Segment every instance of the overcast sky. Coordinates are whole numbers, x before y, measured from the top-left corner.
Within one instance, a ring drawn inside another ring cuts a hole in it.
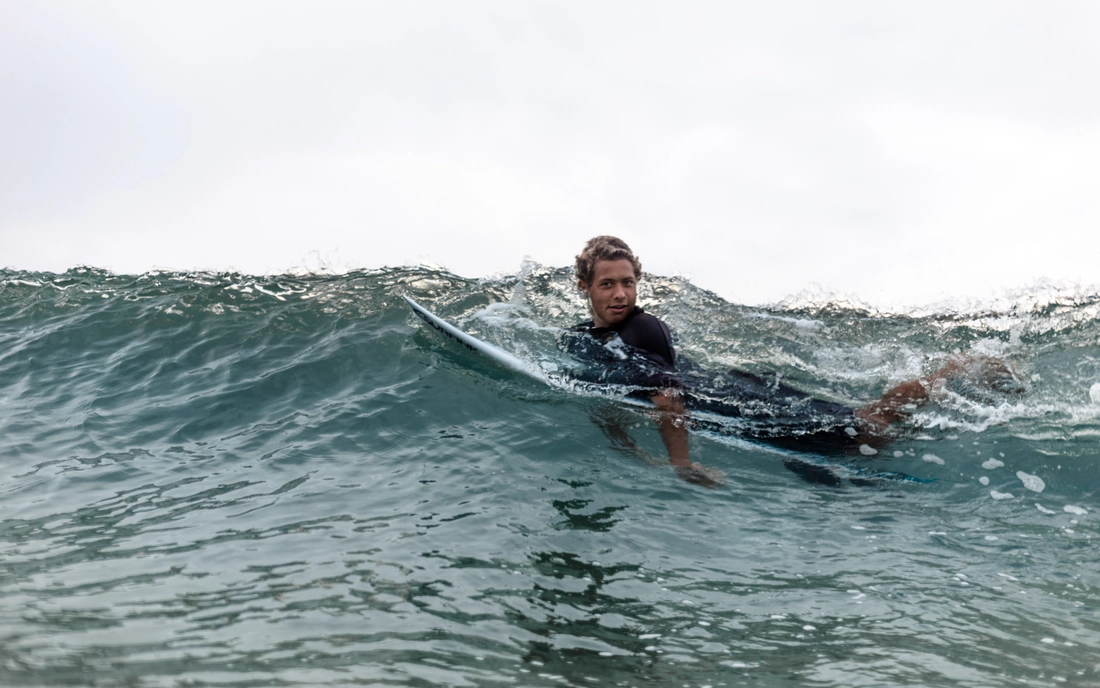
[[[733,301],[768,303],[816,285],[874,303],[925,303],[1027,286],[1042,277],[1088,285],[1100,282],[1100,9],[1096,2],[837,1],[827,2],[227,2],[68,2],[0,0],[0,267],[57,271],[82,263],[127,273],[162,268],[279,272],[306,264],[339,268],[436,263],[469,278],[517,271],[525,255],[547,266],[568,265],[589,236],[611,232],[631,242],[649,272],[683,275]]]

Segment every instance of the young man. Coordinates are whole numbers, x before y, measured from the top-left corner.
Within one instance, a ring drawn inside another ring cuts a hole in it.
[[[691,408],[751,420],[747,434],[763,442],[788,449],[827,454],[871,454],[890,439],[885,431],[916,405],[926,400],[935,384],[960,373],[977,360],[981,377],[1015,377],[1003,362],[982,358],[954,360],[933,375],[901,384],[885,393],[880,399],[858,410],[812,397],[787,385],[735,370],[723,376],[734,380],[716,388],[703,376],[695,374],[687,362],[677,362],[669,328],[662,321],[636,306],[637,283],[641,275],[641,263],[625,242],[609,235],[591,238],[576,259],[577,285],[588,298],[592,320],[573,328],[582,336],[566,345],[578,357],[598,364],[592,381],[622,383],[643,391],[658,409],[658,427],[672,463],[688,481],[710,482],[714,472],[690,461],[686,409]]]
[[[663,322],[636,306],[637,282],[641,275],[641,264],[624,242],[614,237],[600,236],[589,241],[581,255],[577,257],[578,288],[587,295],[593,320],[578,326],[591,336],[605,343],[616,335],[621,341],[652,359],[658,369],[671,374],[675,373],[675,355],[669,329]],[[684,415],[684,405],[674,378],[660,381],[650,395],[650,399],[661,412],[658,423],[659,431],[668,451],[671,463],[677,466],[689,466],[688,435]]]

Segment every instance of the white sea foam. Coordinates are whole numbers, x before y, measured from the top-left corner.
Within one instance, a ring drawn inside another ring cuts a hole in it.
[[[1100,381],[1092,385],[1089,390],[1089,394],[1091,401],[1095,404],[1100,404]]]
[[[989,470],[993,470],[1000,467],[1004,466],[1004,462],[997,459],[990,458],[985,461],[981,464],[984,469]]]
[[[1029,474],[1022,471],[1017,471],[1016,475],[1022,482],[1025,488],[1037,493],[1041,493],[1045,488],[1045,483],[1042,479],[1035,475]]]
[[[1010,493],[1003,493],[993,489],[990,493],[991,497],[995,500],[1001,500],[1012,499],[1015,497]]]
[[[1040,504],[1036,502],[1036,507],[1040,512],[1045,514],[1052,515],[1056,513],[1055,511],[1048,509],[1044,507]]]
[[[977,480],[984,486],[988,486],[990,482],[990,479],[986,476],[982,476]]]
[[[926,462],[933,463],[939,465],[945,465],[945,461],[941,458],[933,454],[929,453],[923,455],[922,459]]]
[[[1088,511],[1085,509],[1077,506],[1071,505],[1064,505],[1063,510],[1067,513],[1078,515],[1087,515]]]

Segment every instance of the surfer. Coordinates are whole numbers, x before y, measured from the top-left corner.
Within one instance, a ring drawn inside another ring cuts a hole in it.
[[[653,364],[655,375],[642,375],[641,379],[631,380],[649,389],[648,399],[658,408],[657,425],[672,464],[682,471],[704,472],[706,468],[690,462],[687,421],[683,399],[675,376],[675,355],[670,332],[666,324],[636,306],[637,281],[641,276],[641,263],[624,241],[611,236],[599,236],[590,240],[576,260],[578,287],[588,298],[592,320],[573,328],[604,344],[616,340],[632,348],[632,352],[618,351],[617,355],[628,356],[632,354],[643,357]]]
[[[821,400],[777,381],[739,371],[726,374],[727,381],[720,385],[695,372],[688,361],[677,361],[670,331],[666,324],[636,305],[637,285],[642,273],[640,262],[625,242],[613,236],[599,236],[589,240],[575,262],[577,286],[587,297],[592,320],[573,327],[574,334],[564,340],[566,350],[592,365],[586,377],[595,382],[628,385],[653,403],[657,410],[657,425],[671,463],[687,481],[707,483],[720,481],[721,473],[691,462],[688,442],[689,410],[704,410],[752,421],[744,434],[775,446],[819,454],[873,454],[890,439],[889,428],[926,400],[934,389],[949,378],[977,367],[979,375],[1013,374],[1002,361],[982,357],[958,358],[931,375],[895,386],[877,400],[859,409]]]

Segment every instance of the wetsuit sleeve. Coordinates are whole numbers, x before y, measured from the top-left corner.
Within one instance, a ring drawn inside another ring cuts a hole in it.
[[[675,367],[675,354],[670,331],[666,324],[654,316],[641,312],[631,317],[619,331],[619,335],[625,343],[646,353],[665,370],[672,371]]]

